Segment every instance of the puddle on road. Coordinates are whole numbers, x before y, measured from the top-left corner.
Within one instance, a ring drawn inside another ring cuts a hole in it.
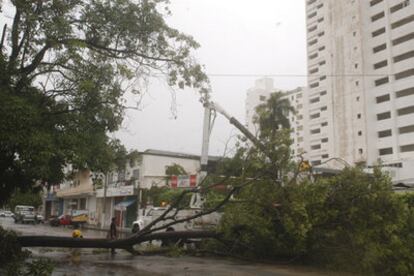
[[[78,276],[83,275],[96,275],[105,276],[114,275],[119,276],[144,275],[155,275],[153,272],[141,271],[134,268],[123,265],[110,263],[106,264],[100,263],[95,263],[91,264],[85,263],[76,264],[70,263],[56,263],[56,266],[54,270],[52,275]]]
[[[109,253],[109,250],[91,250],[44,248],[33,248],[29,251],[33,252],[33,258],[45,257],[53,261],[55,267],[52,275],[78,276],[89,275],[109,276],[110,275],[129,275],[165,275],[138,269],[134,265],[134,257],[129,254],[124,254],[120,252],[117,255],[113,256]]]

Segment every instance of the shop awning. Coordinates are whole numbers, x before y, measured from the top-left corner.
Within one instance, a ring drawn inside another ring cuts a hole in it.
[[[115,210],[122,211],[126,211],[127,208],[131,205],[136,202],[136,199],[128,199],[116,204],[115,206]]]

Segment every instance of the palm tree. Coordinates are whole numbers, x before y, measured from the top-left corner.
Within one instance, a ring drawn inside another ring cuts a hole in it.
[[[282,92],[278,92],[271,94],[270,98],[264,103],[256,107],[256,111],[257,115],[253,121],[259,125],[260,132],[260,136],[263,137],[269,136],[274,137],[278,130],[283,129],[290,129],[290,124],[288,116],[290,112],[294,113],[295,112],[294,108],[290,104],[289,100]]]

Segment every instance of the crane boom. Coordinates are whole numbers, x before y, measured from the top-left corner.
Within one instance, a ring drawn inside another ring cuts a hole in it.
[[[209,102],[209,105],[210,109],[214,110],[221,114],[226,118],[227,118],[232,125],[233,125],[244,135],[258,148],[264,152],[266,152],[265,146],[242,124],[233,116],[229,115],[218,103],[214,102]]]
[[[242,124],[234,117],[228,114],[218,103],[210,101],[207,94],[203,101],[205,111],[204,114],[203,130],[202,149],[201,158],[200,162],[201,166],[199,182],[201,182],[207,175],[208,156],[209,146],[209,141],[211,130],[211,112],[215,111],[221,114],[244,135],[259,149],[266,154],[266,147]]]

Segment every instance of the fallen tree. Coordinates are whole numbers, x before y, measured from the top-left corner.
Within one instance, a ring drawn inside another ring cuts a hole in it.
[[[184,208],[180,204],[188,194],[201,193],[206,193],[218,185],[221,185],[230,178],[227,177],[219,183],[208,185],[204,185],[207,178],[198,187],[187,190],[183,190],[180,195],[163,214],[133,236],[123,239],[116,240],[100,239],[80,239],[68,237],[44,236],[20,236],[16,238],[21,247],[55,247],[78,248],[115,248],[124,249],[134,254],[138,253],[133,248],[134,245],[145,242],[155,240],[169,241],[174,240],[202,239],[209,238],[214,238],[219,239],[221,235],[218,231],[174,231],[160,232],[177,224],[192,220],[212,213],[217,211],[228,203],[232,196],[241,189],[253,183],[258,178],[252,178],[245,181],[241,184],[233,186],[221,201],[220,201],[211,208],[206,209],[200,212],[182,219],[176,219],[176,215]],[[168,223],[158,224],[168,220]]]
[[[120,249],[131,250],[133,245],[145,242],[155,240],[184,239],[216,238],[220,238],[221,234],[214,231],[175,231],[173,232],[160,232],[143,235],[136,235],[129,238],[116,240],[100,239],[79,239],[68,237],[44,236],[21,236],[17,237],[18,243],[23,247],[56,247],[79,248],[116,248]]]

